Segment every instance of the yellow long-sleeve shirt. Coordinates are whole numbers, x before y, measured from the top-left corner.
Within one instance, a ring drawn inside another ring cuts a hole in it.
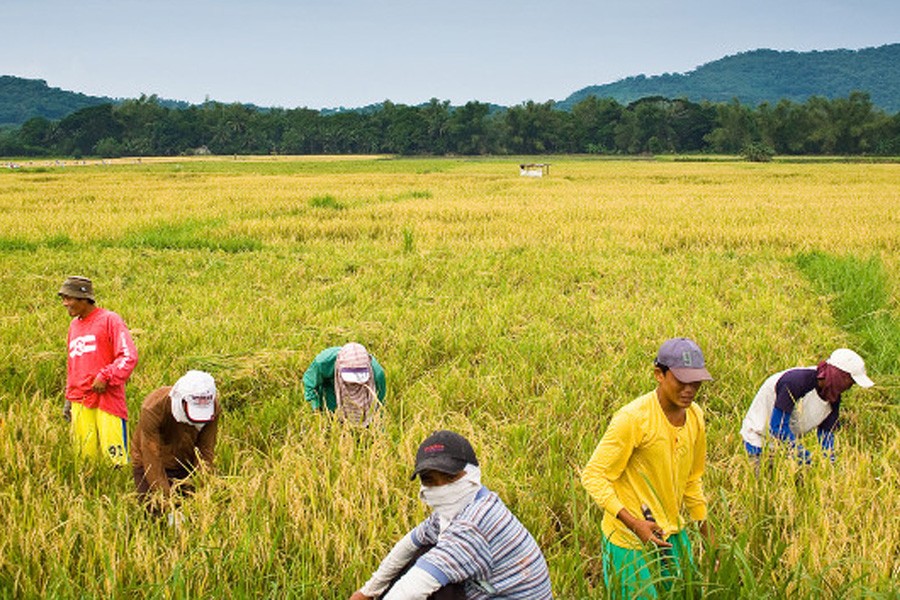
[[[685,524],[680,511],[684,505],[693,521],[706,519],[707,505],[701,480],[705,468],[706,440],[703,413],[699,406],[692,404],[687,411],[685,425],[674,427],[664,415],[655,391],[638,398],[616,412],[581,476],[582,483],[591,496],[604,510],[602,529],[611,542],[620,547],[636,549],[642,547],[639,538],[616,517],[623,507],[635,516],[641,519],[641,504],[649,506],[657,522],[667,536],[680,531]]]

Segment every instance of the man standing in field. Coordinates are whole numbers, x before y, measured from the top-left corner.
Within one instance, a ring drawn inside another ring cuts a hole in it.
[[[185,481],[199,465],[212,469],[217,436],[218,420],[221,410],[217,398],[217,391],[213,377],[208,373],[193,370],[188,372],[172,386],[160,387],[149,394],[143,401],[131,448],[134,483],[139,496],[143,501],[150,503],[152,491],[160,492],[162,497],[169,497],[173,484]]]
[[[80,456],[96,458],[103,454],[116,466],[127,464],[127,409],[125,399],[125,385],[137,363],[137,352],[130,333],[121,317],[114,312],[96,306],[91,279],[72,275],[64,281],[58,293],[72,320],[68,331],[67,342],[68,353],[64,416],[71,422],[77,452]]]
[[[370,355],[364,346],[354,341],[343,346],[327,348],[317,355],[305,373],[303,378],[305,397],[314,410],[326,409],[344,420],[357,424],[368,425],[385,396],[386,390],[385,372],[374,356]]]
[[[800,462],[810,462],[810,453],[798,442],[798,438],[815,429],[819,443],[826,456],[834,461],[834,434],[837,429],[842,394],[856,383],[864,388],[872,387],[873,382],[866,374],[864,360],[855,352],[844,347],[834,351],[829,358],[815,366],[796,368],[777,373],[767,378],[758,391],[743,421],[741,434],[746,450],[751,458],[758,460],[768,437],[785,443],[796,450]]]
[[[472,447],[466,438],[452,431],[440,430],[426,438],[418,448],[412,479],[418,476],[421,483],[419,496],[434,512],[397,542],[365,585],[350,596],[350,600],[366,600],[377,597],[384,600],[471,599],[547,600],[552,597],[547,565],[535,540],[495,493],[481,485],[479,464]]]
[[[581,475],[582,483],[591,496],[603,509],[603,572],[606,589],[621,598],[654,598],[658,596],[657,583],[670,588],[673,579],[693,569],[692,550],[680,509],[686,508],[692,520],[697,521],[707,543],[712,544],[712,533],[706,521],[707,505],[702,483],[705,468],[706,440],[703,412],[693,401],[701,383],[712,379],[705,367],[703,354],[695,342],[686,338],[674,338],[663,343],[657,354],[654,370],[657,386],[655,390],[634,400],[617,411]]]

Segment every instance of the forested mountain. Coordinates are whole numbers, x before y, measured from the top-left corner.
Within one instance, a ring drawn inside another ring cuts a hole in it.
[[[0,76],[0,127],[9,126],[18,126],[33,117],[43,117],[51,120],[60,119],[80,109],[111,102],[110,98],[93,97],[82,94],[49,87],[45,81],[8,76]]]
[[[866,91],[875,106],[891,113],[900,112],[900,43],[877,47],[854,50],[845,49],[807,52],[756,50],[726,57],[703,65],[685,74],[667,74],[650,77],[639,75],[608,84],[587,87],[574,93],[558,104],[558,108],[567,110],[588,96],[613,99],[624,104],[650,96],[687,99],[693,101],[728,102],[736,98],[743,104],[755,106],[765,102],[772,104],[784,99],[802,103],[814,95],[831,99],[848,96],[853,91]]]
[[[34,117],[40,117],[50,120],[59,120],[81,109],[104,104],[115,104],[121,102],[121,99],[92,96],[51,87],[43,80],[0,75],[0,128],[13,126],[17,127]],[[159,100],[159,104],[172,108],[186,108],[190,103],[180,101],[166,100]]]

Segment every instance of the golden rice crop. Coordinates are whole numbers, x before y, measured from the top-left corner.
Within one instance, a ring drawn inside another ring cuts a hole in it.
[[[578,483],[578,474],[616,408],[652,387],[651,362],[660,341],[677,334],[695,338],[704,350],[715,380],[699,393],[710,433],[706,491],[720,542],[718,572],[702,563],[705,591],[727,597],[890,596],[900,575],[900,426],[898,362],[869,364],[876,388],[849,392],[843,406],[836,464],[820,459],[802,471],[786,460],[758,478],[741,452],[740,421],[759,384],[770,372],[815,362],[837,347],[876,343],[900,353],[894,327],[867,334],[866,318],[896,323],[900,282],[900,169],[897,164],[632,161],[555,158],[547,179],[520,178],[516,159],[238,158],[127,161],[61,165],[36,163],[0,172],[0,264],[3,287],[0,413],[0,597],[271,597],[346,598],[368,575],[394,540],[425,515],[408,474],[417,443],[434,428],[455,428],[470,437],[482,461],[485,483],[501,495],[535,536],[549,561],[555,594],[561,598],[601,598],[599,511]],[[187,523],[177,531],[145,515],[131,492],[130,473],[74,464],[60,412],[65,376],[64,339],[69,320],[55,293],[68,273],[93,277],[99,304],[121,313],[132,330],[141,358],[127,390],[133,418],[144,395],[194,367],[215,375],[226,409],[215,474],[203,474],[197,496],[183,505]],[[319,349],[353,340],[363,342],[387,369],[389,393],[380,421],[371,431],[355,431],[310,411],[303,398],[301,375]],[[796,261],[809,253],[838,262],[852,256],[880,272],[887,299],[849,322],[833,312],[837,290],[822,291]]]

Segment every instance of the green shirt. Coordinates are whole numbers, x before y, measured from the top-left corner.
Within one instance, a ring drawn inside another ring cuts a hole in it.
[[[305,373],[303,378],[305,398],[315,410],[324,408],[332,412],[336,410],[336,398],[334,388],[334,373],[336,358],[342,346],[335,346],[324,350],[317,355]],[[374,356],[370,355],[376,391],[379,401],[383,403],[386,392],[386,385],[385,372]]]

